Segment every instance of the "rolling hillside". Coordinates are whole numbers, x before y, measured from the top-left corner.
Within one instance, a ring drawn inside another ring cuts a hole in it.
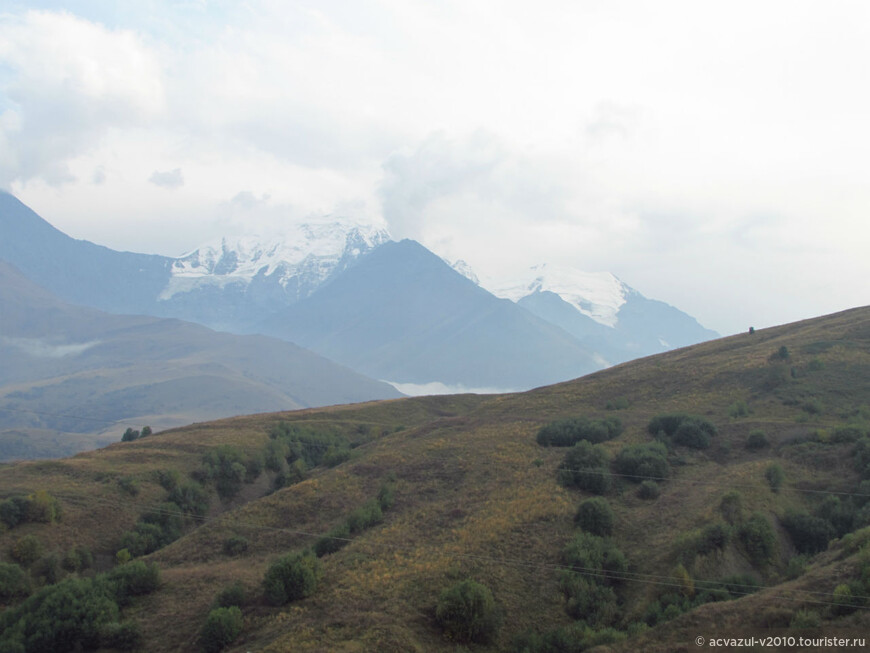
[[[620,365],[582,378],[520,394],[413,398],[236,418],[180,428],[57,461],[20,463],[0,469],[0,491],[44,507],[56,498],[63,513],[51,522],[28,519],[0,534],[0,548],[7,563],[22,553],[24,538],[37,538],[40,552],[27,562],[33,589],[46,582],[47,558],[66,559],[78,545],[96,554],[93,569],[58,572],[53,579],[102,573],[143,543],[150,523],[166,534],[172,513],[182,511],[181,537],[141,558],[160,567],[160,586],[123,604],[119,618],[140,631],[144,651],[195,651],[216,599],[240,605],[240,631],[225,651],[457,651],[580,651],[599,643],[601,650],[696,650],[695,637],[769,635],[862,637],[869,624],[870,535],[868,510],[870,447],[870,308],[859,309],[714,341]],[[442,592],[467,578],[488,587],[494,600],[498,627],[486,643],[464,643],[445,634]],[[284,604],[265,580],[282,556],[314,547],[320,555],[316,590]],[[565,465],[566,455],[592,445],[541,446],[538,435],[572,433],[578,423],[601,446],[602,466],[578,455]],[[613,518],[575,521],[579,506],[597,498]],[[629,465],[641,457],[634,445],[646,445],[648,467]],[[663,415],[692,414],[672,430]],[[21,596],[11,597],[6,619],[12,620]],[[584,417],[570,428],[556,421]],[[224,590],[239,582],[232,601]],[[163,503],[172,496],[181,508]]]
[[[391,386],[373,380],[287,342],[261,336],[243,336],[221,333],[181,320],[111,314],[63,302],[0,261],[0,357],[0,459],[56,457],[117,441],[127,424],[149,425],[156,429],[240,414],[401,396]]]

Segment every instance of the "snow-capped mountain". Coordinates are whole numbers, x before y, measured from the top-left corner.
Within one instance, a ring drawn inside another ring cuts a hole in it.
[[[158,298],[166,301],[178,293],[189,292],[204,285],[251,284],[257,277],[268,277],[286,290],[290,286],[297,299],[306,296],[338,269],[391,238],[385,230],[338,220],[333,222],[296,225],[276,237],[245,236],[234,239],[223,238],[218,241],[205,244],[192,252],[179,258],[172,264],[170,281]]]
[[[633,290],[610,272],[601,272],[591,273],[567,267],[539,264],[527,269],[516,277],[501,280],[487,279],[483,281],[484,287],[497,296],[518,302],[529,295],[540,292],[549,292],[553,293],[585,315],[605,326],[612,327],[616,325],[620,308],[626,303],[626,298]]]
[[[691,316],[663,302],[647,298],[609,272],[588,272],[569,267],[539,264],[508,278],[485,278],[479,283],[494,295],[511,300],[537,316],[563,329],[575,337],[588,349],[599,355],[605,366],[718,337],[717,333],[703,327]],[[469,270],[460,270],[468,277]]]
[[[230,330],[243,330],[267,314],[308,297],[325,282],[345,269],[361,256],[391,239],[384,229],[341,220],[310,223],[291,226],[281,234],[269,237],[247,236],[232,239],[226,238],[206,244],[172,262],[169,279],[157,298],[163,312],[202,322],[212,327]],[[219,294],[223,300],[219,304],[214,301]],[[213,310],[220,304],[220,311]]]

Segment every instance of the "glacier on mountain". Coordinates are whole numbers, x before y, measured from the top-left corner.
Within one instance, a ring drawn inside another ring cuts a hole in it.
[[[296,300],[303,298],[312,292],[337,270],[344,267],[364,253],[390,240],[390,234],[384,229],[340,220],[327,222],[301,224],[290,227],[278,236],[265,237],[256,235],[222,239],[208,243],[172,262],[170,279],[157,299],[167,301],[176,295],[210,287],[221,289],[237,285],[241,291],[256,280],[268,280],[277,284]]]
[[[539,264],[529,268],[516,277],[504,279],[483,279],[480,284],[495,295],[516,302],[536,292],[551,292],[559,296],[583,314],[608,327],[616,327],[619,310],[626,302],[631,289],[610,272],[586,272],[570,267]]]

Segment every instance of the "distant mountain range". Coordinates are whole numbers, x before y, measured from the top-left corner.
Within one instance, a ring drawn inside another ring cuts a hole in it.
[[[375,378],[406,387],[436,383],[455,389],[523,389],[573,378],[622,361],[716,337],[688,315],[664,303],[646,298],[609,274],[590,275],[579,271],[538,267],[511,281],[477,281],[473,271],[461,262],[455,269],[416,241],[393,242],[385,231],[337,219],[299,226],[277,239],[224,239],[179,258],[120,252],[65,236],[9,194],[0,194],[0,257],[15,265],[28,277],[68,301],[114,312],[176,317],[234,333],[263,333],[291,341]]]
[[[114,441],[127,426],[111,425],[116,421],[162,428],[234,415],[400,397],[400,393],[387,384],[374,381],[293,344],[263,336],[243,336],[216,332],[202,326],[174,319],[110,314],[96,309],[68,304],[24,277],[8,263],[0,263],[0,457],[33,457],[49,435],[55,457],[95,445],[93,439],[57,435],[103,432]]]

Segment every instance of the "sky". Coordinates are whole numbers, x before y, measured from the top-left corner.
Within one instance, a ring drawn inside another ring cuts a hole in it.
[[[779,324],[870,303],[870,83],[870,2],[783,1],[715,3],[623,0],[310,0],[170,0],[49,2],[0,0],[0,184],[65,233],[119,249],[178,256],[222,235],[280,231],[283,225],[333,214],[385,226],[395,238],[414,238],[448,260],[464,259],[481,277],[503,277],[540,262],[612,273],[644,295],[673,304],[723,334]]]

